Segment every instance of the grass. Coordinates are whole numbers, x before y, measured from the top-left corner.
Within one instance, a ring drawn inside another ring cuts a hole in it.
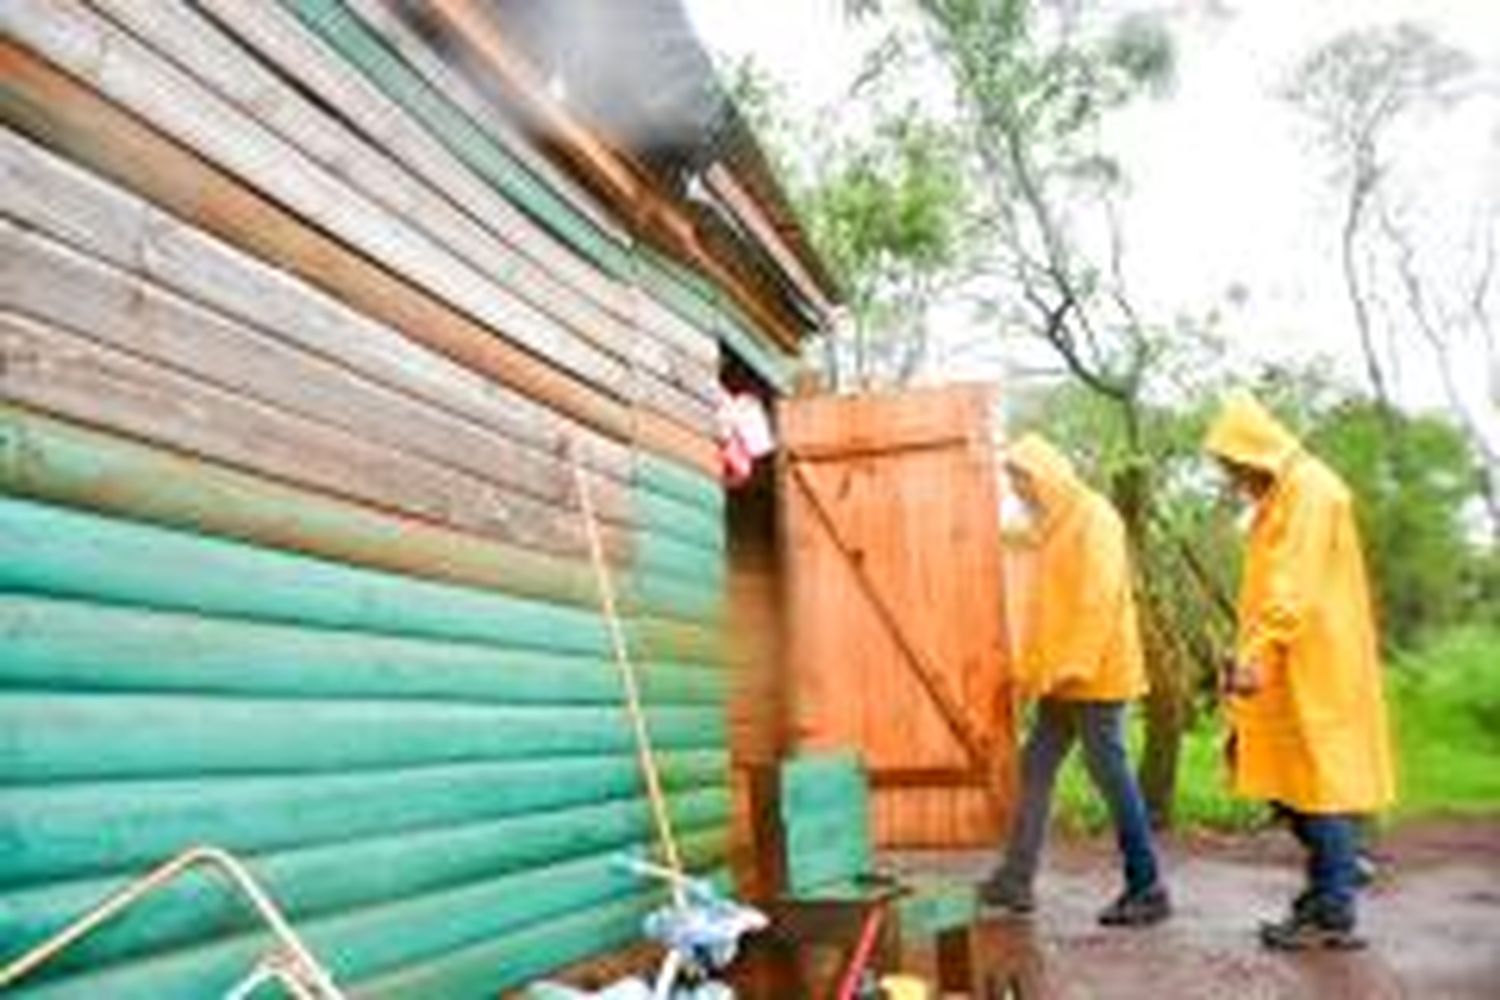
[[[1398,747],[1399,798],[1392,817],[1398,820],[1444,815],[1500,815],[1500,629],[1465,627],[1442,634],[1416,651],[1396,658],[1389,668],[1387,690]],[[1241,831],[1261,824],[1266,813],[1261,805],[1230,796],[1221,760],[1222,730],[1216,719],[1205,721],[1186,735],[1180,764],[1175,816],[1178,827]],[[1105,806],[1086,777],[1079,752],[1074,751],[1060,776],[1055,815],[1060,828],[1076,832],[1101,830],[1109,824]],[[1131,752],[1139,754],[1141,735],[1139,724],[1130,727]]]
[[[1396,809],[1396,816],[1500,814],[1500,629],[1472,627],[1448,632],[1415,653],[1396,659],[1388,691],[1400,739],[1399,767],[1401,796]]]

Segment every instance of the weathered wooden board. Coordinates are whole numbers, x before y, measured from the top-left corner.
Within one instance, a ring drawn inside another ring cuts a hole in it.
[[[629,322],[599,307],[499,241],[376,148],[271,72],[210,22],[188,9],[155,2],[91,0],[165,59],[173,59],[206,88],[202,101],[222,100],[245,115],[244,122],[264,127],[268,143],[276,136],[305,155],[309,170],[320,165],[330,180],[369,198],[372,220],[382,212],[409,229],[414,239],[426,238],[436,267],[441,263],[440,251],[449,253],[447,271],[458,261],[488,285],[474,287],[481,298],[517,298],[517,310],[526,328],[546,329],[564,341],[577,338],[632,368],[636,377],[630,388],[638,402],[703,432],[711,430],[712,416],[702,394],[712,391],[712,380],[689,393],[668,349],[652,338],[642,337]],[[274,6],[250,10],[257,20],[270,16],[289,17]],[[302,65],[287,66],[293,78],[302,78]],[[349,210],[340,202],[340,216]]]
[[[11,42],[0,39],[0,77],[4,87],[0,112],[11,125],[145,194],[181,216],[300,275],[413,338],[623,441],[632,433],[627,407],[493,335],[488,329],[314,229],[281,208],[189,154]],[[712,444],[706,439],[682,458],[707,470],[714,469]],[[642,446],[680,454],[681,442],[642,439]]]
[[[522,443],[534,457],[516,462],[553,462],[572,443],[581,462],[623,481],[631,477],[631,456],[624,446],[401,336],[397,331],[366,318],[309,285],[205,233],[192,228],[128,192],[103,181],[15,133],[0,130],[0,213],[98,260],[144,278],[280,342],[293,345],[468,423],[476,434]],[[11,269],[27,266],[19,254],[5,263]]]
[[[282,409],[214,387],[110,346],[103,346],[70,331],[0,309],[0,398],[80,422],[106,427],[186,453],[380,509],[398,511],[433,524],[526,548],[582,559],[587,553],[581,516],[424,459],[383,447],[356,433],[303,419]],[[616,527],[602,530],[607,552],[616,564],[628,560],[632,547],[631,532]],[[315,384],[304,387],[314,392],[328,390]]]
[[[1012,797],[1013,737],[989,436],[990,393],[982,388],[959,388],[845,398],[826,397],[785,402],[779,425],[788,453],[785,497],[788,679],[792,687],[793,735],[800,745],[817,748],[851,746],[863,751],[878,787],[873,801],[878,839],[884,844],[979,845],[997,841]]]
[[[349,113],[342,104],[321,106],[286,81],[293,80],[302,88],[334,71],[349,74],[336,55],[300,29],[293,17],[277,5],[220,4],[213,20],[188,5],[156,1],[87,0],[166,59],[174,61],[223,100],[288,143],[413,228],[423,230],[510,291],[556,317],[606,352],[628,359],[628,316],[620,309],[610,310],[564,284],[559,277],[467,214],[443,190],[421,180],[384,149],[342,121]],[[269,48],[276,57],[277,74],[251,53]],[[254,51],[244,47],[249,34],[261,43]]]
[[[471,163],[512,201],[569,245],[578,254],[617,278],[629,277],[631,236],[597,199],[536,148],[505,113],[427,40],[409,26],[403,14],[381,0],[354,0],[348,3],[317,0],[278,0],[312,32],[333,47]]]
[[[326,356],[309,353],[268,332],[248,326],[112,266],[91,259],[45,235],[21,229],[6,218],[0,206],[0,300],[6,308],[168,368],[183,372],[225,391],[276,407],[284,415],[300,415],[359,437],[358,449],[379,443],[438,464],[430,483],[439,497],[453,474],[474,482],[470,495],[488,506],[487,492],[494,491],[495,516],[503,522],[506,493],[517,493],[578,523],[572,474],[567,464],[349,371]],[[633,521],[628,485],[602,478],[595,495],[600,516],[619,525]]]
[[[152,127],[375,262],[396,273],[437,300],[539,356],[548,359],[613,395],[625,387],[629,373],[624,365],[585,344],[395,215],[319,167],[309,156],[204,87],[130,35],[74,0],[14,0],[0,11],[0,29],[124,109],[152,123]]]

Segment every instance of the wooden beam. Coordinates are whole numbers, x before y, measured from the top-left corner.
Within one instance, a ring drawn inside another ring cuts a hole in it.
[[[709,189],[719,196],[735,217],[753,233],[800,293],[816,311],[824,323],[831,324],[833,317],[833,306],[792,250],[788,246],[754,198],[744,187],[730,168],[721,161],[712,164],[705,173],[705,180]]]
[[[427,580],[588,607],[594,603],[592,580],[581,562],[488,539],[290,485],[34,413],[9,404],[0,404],[0,493],[101,512],[113,518],[125,518]],[[674,617],[693,612],[671,601],[645,606],[634,576],[627,580],[631,613],[660,615],[631,621],[633,647],[642,658],[719,662],[721,638],[716,625]],[[180,590],[181,583],[168,574],[143,580],[138,573],[163,563],[147,549],[145,566],[119,566],[132,585]],[[72,581],[73,588],[110,583],[108,575]],[[24,573],[29,565],[23,560],[3,573]]]

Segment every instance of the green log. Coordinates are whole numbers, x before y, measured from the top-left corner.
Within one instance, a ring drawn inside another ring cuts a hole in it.
[[[428,636],[602,657],[611,655],[606,629],[597,609],[547,603],[469,587],[433,582],[355,566],[0,496],[0,588],[157,608],[413,636]],[[637,657],[687,662],[722,662],[720,637],[714,630],[687,622],[646,618],[628,623]]]
[[[523,704],[620,704],[624,695],[615,663],[600,657],[497,648],[447,640],[417,639],[154,611],[147,609],[0,593],[0,687],[15,689],[241,694],[261,697],[437,699],[462,702]],[[701,665],[647,662],[637,665],[644,698],[650,704],[722,704],[728,693],[723,671]]]
[[[638,877],[618,868],[613,852],[369,908],[302,923],[297,929],[336,979],[352,981],[374,976],[437,956],[487,942],[590,908],[629,899],[658,900],[660,892],[643,891]],[[265,934],[239,935],[217,942],[68,977],[15,994],[23,998],[108,997],[112,999],[220,996],[246,971],[266,946]],[[682,846],[690,865],[710,867],[724,856],[724,835],[712,833],[688,838]]]
[[[635,755],[432,766],[395,771],[317,775],[193,778],[31,786],[0,786],[0,847],[0,887],[27,885],[154,864],[195,842],[207,842],[247,854],[559,809],[637,796],[643,787]],[[723,752],[689,751],[657,754],[665,786],[673,791],[721,785],[727,780],[727,761]]]
[[[651,816],[644,798],[533,815],[332,844],[246,858],[255,875],[294,921],[300,922],[316,916],[429,893],[526,869],[639,845],[652,840]],[[196,874],[165,887],[125,920],[111,925],[59,956],[54,967],[60,972],[108,963],[255,927],[252,912],[214,875]],[[0,895],[0,940],[20,946],[42,940],[128,881],[125,876],[72,881]],[[726,825],[730,800],[725,790],[709,789],[678,794],[668,801],[676,831],[683,836]]]
[[[309,774],[492,761],[624,754],[634,750],[634,736],[624,707],[475,705],[411,700],[323,700],[218,698],[189,695],[62,693],[30,693],[0,691],[0,774],[17,783],[236,775]],[[725,745],[723,708],[712,706],[648,708],[652,744],[660,750],[709,749]]]
[[[636,452],[635,482],[649,490],[687,504],[697,506],[716,519],[721,519],[725,506],[725,498],[722,486],[718,481],[682,464],[663,457],[643,452]]]
[[[621,949],[642,939],[642,919],[655,902],[632,896],[469,947],[378,979],[353,984],[356,995],[387,1000],[425,1000],[432,997],[481,999],[524,986],[545,975],[585,959]],[[717,871],[714,881],[727,885],[727,872]]]

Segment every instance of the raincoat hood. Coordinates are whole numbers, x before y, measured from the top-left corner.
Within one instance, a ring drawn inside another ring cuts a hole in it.
[[[1006,452],[1006,461],[1018,467],[1030,475],[1043,508],[1043,517],[1054,517],[1073,504],[1085,489],[1070,461],[1048,442],[1037,434],[1028,433],[1017,440]]]
[[[1293,456],[1301,451],[1301,442],[1257,400],[1249,392],[1237,391],[1226,399],[1205,440],[1205,449],[1214,455],[1279,476]]]

